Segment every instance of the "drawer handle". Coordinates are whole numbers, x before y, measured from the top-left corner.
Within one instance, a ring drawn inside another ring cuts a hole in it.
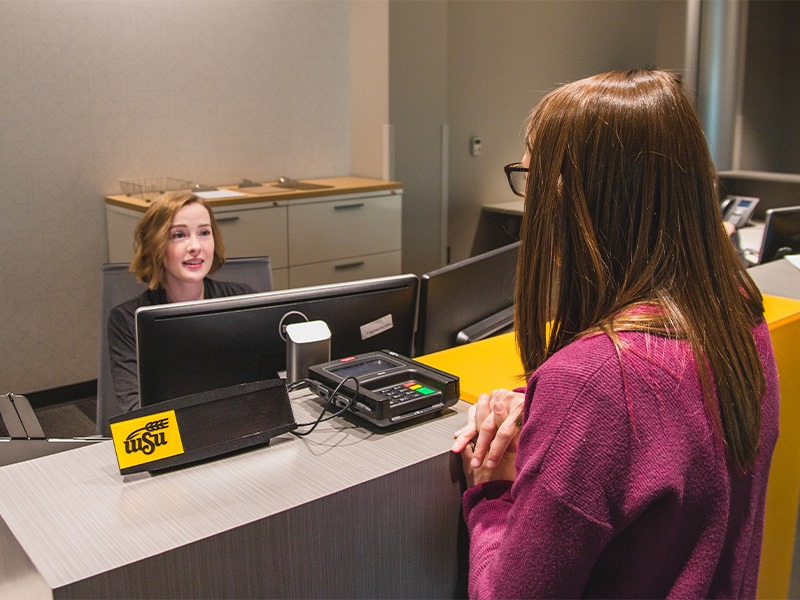
[[[239,220],[241,218],[238,216],[229,216],[227,217],[219,217],[216,219],[218,224],[219,223],[226,223],[235,222]]]
[[[341,270],[345,269],[356,268],[364,265],[366,263],[363,261],[354,262],[336,265],[334,267],[335,270]]]
[[[345,205],[336,205],[334,206],[334,210],[344,210],[362,208],[364,205],[363,201],[362,203],[349,204]]]

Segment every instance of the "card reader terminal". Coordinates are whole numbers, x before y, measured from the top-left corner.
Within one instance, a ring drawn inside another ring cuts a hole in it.
[[[349,412],[380,427],[387,427],[407,422],[423,416],[435,413],[455,404],[459,397],[459,379],[455,376],[419,363],[392,351],[382,350],[344,358],[309,367],[308,378],[322,385],[321,397],[326,400],[336,387],[344,381],[333,403],[339,407],[345,406],[353,397],[356,391],[356,385],[352,378],[358,381],[358,392]]]

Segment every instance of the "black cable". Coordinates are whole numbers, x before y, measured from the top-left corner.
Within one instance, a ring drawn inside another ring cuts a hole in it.
[[[350,376],[343,379],[329,395],[318,417],[314,422],[298,424],[298,427],[303,427],[310,426],[310,429],[304,432],[291,431],[292,434],[298,437],[303,437],[312,433],[319,423],[329,420],[342,414],[352,407],[358,395],[360,385],[358,379],[354,376]],[[336,412],[324,418],[323,417],[326,411],[334,400],[340,389],[348,379],[352,379],[355,383],[355,387],[352,398],[347,398],[348,402]],[[319,391],[325,389],[310,380],[304,379],[288,385],[287,388],[291,391],[298,389],[304,386],[310,389],[314,386],[317,390],[313,390],[318,396],[323,397]]]
[[[308,379],[303,379],[292,382],[286,385],[288,391],[290,392],[300,388],[305,387],[311,389],[316,382],[312,380]]]

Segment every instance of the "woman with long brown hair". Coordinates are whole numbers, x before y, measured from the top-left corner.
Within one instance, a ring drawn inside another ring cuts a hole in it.
[[[760,293],[741,264],[721,224],[714,169],[700,123],[676,76],[659,70],[609,72],[563,86],[548,94],[534,109],[528,121],[525,159],[509,168],[527,177],[517,277],[515,326],[521,360],[529,380],[524,396],[503,390],[482,398],[470,413],[471,421],[457,435],[454,451],[462,452],[468,488],[464,496],[464,514],[470,535],[470,595],[474,597],[754,597],[756,589],[769,465],[778,433],[778,386],[776,369]]]

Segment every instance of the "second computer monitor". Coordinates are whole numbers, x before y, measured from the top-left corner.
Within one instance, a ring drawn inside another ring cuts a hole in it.
[[[487,337],[513,328],[514,279],[519,248],[519,241],[506,246],[460,261],[425,274],[421,277],[418,322],[415,344],[416,355],[426,354]]]
[[[769,262],[787,255],[800,253],[800,206],[793,207],[775,208],[766,211],[766,218],[761,250],[759,254],[759,264]]]

